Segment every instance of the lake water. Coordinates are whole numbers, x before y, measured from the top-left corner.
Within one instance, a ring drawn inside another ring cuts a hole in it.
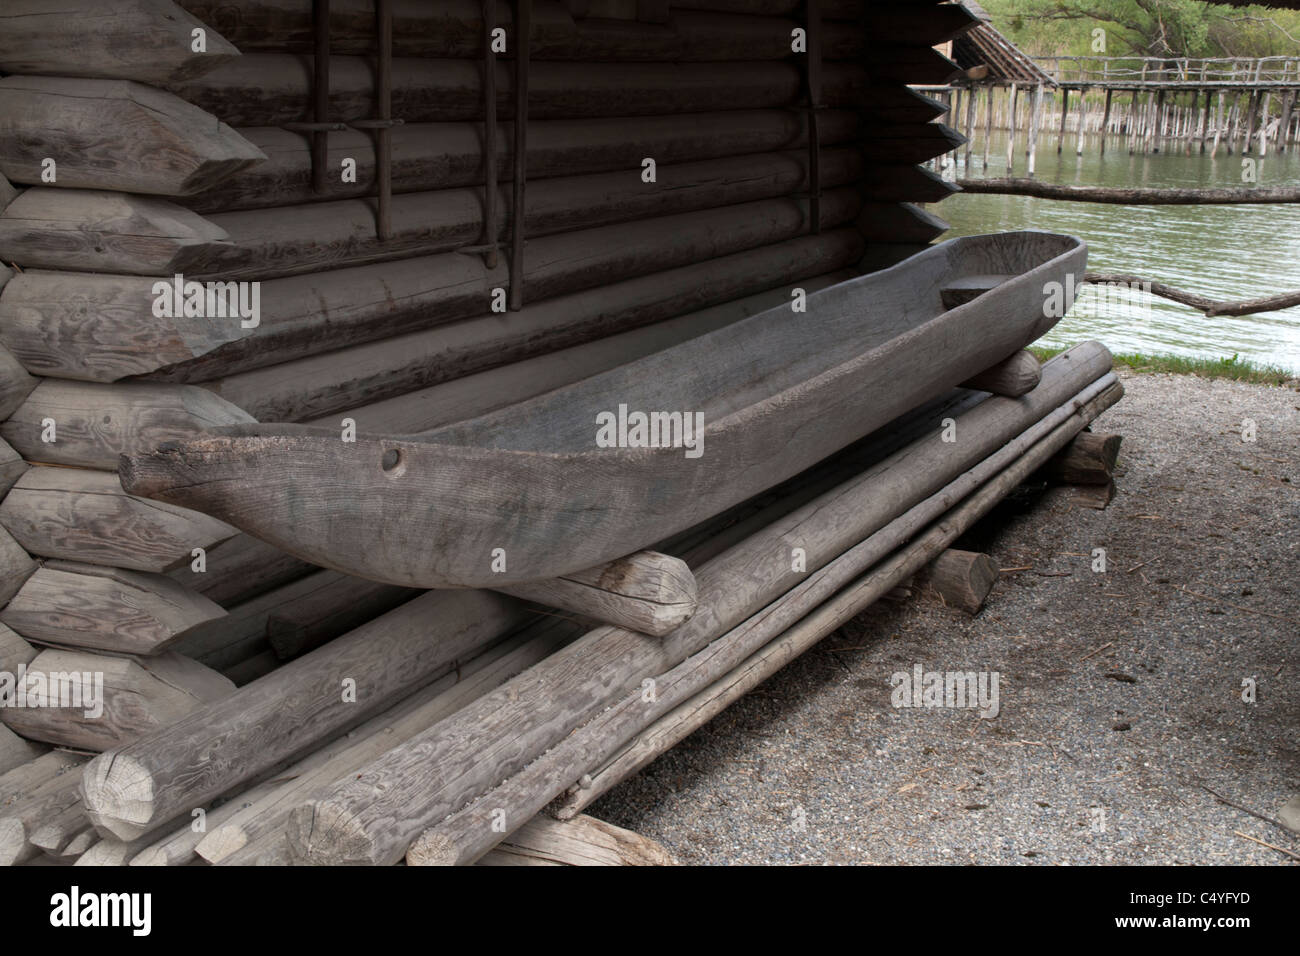
[[[956,194],[929,208],[953,225],[948,237],[1030,228],[1079,235],[1089,243],[1089,270],[1134,274],[1217,300],[1252,298],[1300,288],[1300,205],[1130,206],[1058,201],[1016,196]],[[1084,295],[1069,314],[1038,344],[1062,346],[1095,337],[1114,351],[1219,358],[1232,356],[1300,371],[1300,308],[1241,317],[1206,317],[1194,309],[1154,297],[1132,295],[1112,292],[1094,302]],[[1066,136],[1065,151],[1057,155],[1055,132],[1038,151],[1035,178],[1043,181],[1087,185],[1171,187],[1242,186],[1242,156],[1183,155],[1181,143],[1171,152],[1131,156],[1122,137],[1109,139],[1105,158],[1099,157],[1096,137],[1087,138],[1083,155],[1076,155],[1073,135]],[[1281,155],[1273,152],[1256,162],[1259,186],[1300,186],[1300,147]],[[1006,176],[1006,134],[994,140],[987,172],[982,166],[982,131],[973,146],[972,178]],[[1025,176],[1024,144],[1018,142],[1013,175]],[[958,177],[965,175],[958,155]]]

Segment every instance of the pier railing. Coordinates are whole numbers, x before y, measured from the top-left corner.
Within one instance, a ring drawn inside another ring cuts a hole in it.
[[[1295,54],[1257,58],[1189,58],[1070,56],[1035,57],[1037,64],[1061,85],[1071,87],[1093,86],[1123,89],[1272,88],[1300,87],[1300,59]]]

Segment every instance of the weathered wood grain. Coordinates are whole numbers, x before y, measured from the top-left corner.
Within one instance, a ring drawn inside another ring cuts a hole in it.
[[[230,237],[228,242],[197,244],[177,250],[177,257],[161,271],[232,278],[267,278],[453,250],[478,241],[485,231],[482,189],[461,188],[399,195],[392,205],[392,236],[382,241],[375,237],[376,199],[362,199],[306,204],[293,208],[214,214],[209,223]],[[656,183],[643,183],[639,168],[598,175],[545,179],[529,185],[524,226],[530,238],[779,197],[806,187],[806,153],[777,153],[658,166]],[[861,160],[855,148],[826,148],[821,157],[820,181],[824,189],[848,184],[861,176]],[[512,214],[509,185],[499,188],[498,240],[507,238]],[[64,268],[100,268],[90,256],[79,265]]]
[[[205,704],[225,698],[235,690],[233,683],[205,666],[170,652],[143,659],[113,657],[76,650],[51,649],[42,651],[28,667],[28,675],[43,675],[51,690],[51,706],[3,708],[0,717],[8,727],[28,738],[84,751],[101,751],[128,743],[175,722]],[[65,697],[53,698],[56,686]]]
[[[40,757],[48,749],[37,743],[19,736],[7,727],[0,726],[0,774],[4,774],[16,767],[26,764]]]
[[[506,597],[475,591],[443,591],[422,596],[197,711],[173,725],[92,762],[82,780],[88,814],[99,829],[128,840],[148,834],[184,812],[361,721],[454,668],[457,661],[487,645],[525,620],[520,606]],[[356,682],[354,702],[346,702],[345,680]]]
[[[12,186],[6,177],[0,174],[0,212],[7,208],[19,194],[19,191]],[[6,272],[0,272],[0,286],[2,286]]]
[[[677,862],[662,845],[639,834],[583,814],[566,821],[560,821],[540,813],[477,862],[482,866],[674,866]],[[419,865],[418,842],[408,854],[408,863]]]
[[[311,585],[271,611],[266,618],[265,636],[276,657],[281,660],[293,658],[357,627],[418,595],[418,591],[379,583],[328,571],[322,571],[312,576]]]
[[[0,614],[0,620],[26,638],[47,644],[143,656],[158,654],[194,628],[227,615],[217,604],[161,575],[65,562],[51,561],[35,571]]]
[[[347,409],[362,431],[408,434],[425,432],[518,402],[677,344],[740,319],[790,301],[789,285],[730,300],[693,312],[502,365],[420,389],[402,392],[390,398]],[[827,248],[845,250],[832,259],[819,259],[810,266],[801,265],[808,249],[817,239],[813,237],[734,257],[738,264],[749,259],[759,270],[770,261],[773,270],[765,279],[784,279],[811,293],[853,276],[846,271],[803,278],[797,273],[829,266],[846,266],[856,260],[862,246],[854,231],[842,230],[832,234],[845,240]],[[534,327],[542,344],[565,341],[563,322],[584,317],[576,301],[574,314],[551,310],[556,326]],[[479,362],[491,361],[490,340],[500,332],[512,331],[504,326],[490,330],[486,339],[469,338],[467,346],[482,341]],[[498,343],[507,356],[533,340],[533,336]],[[548,309],[566,302],[566,297],[526,308],[517,316]],[[439,353],[436,359],[454,366],[461,349]],[[405,341],[412,355],[422,355],[421,340],[414,335]],[[616,309],[598,314],[613,318],[642,315],[631,308],[625,314]],[[392,377],[405,380],[413,366],[395,366]],[[672,294],[673,273],[664,273],[662,293]],[[338,415],[312,421],[321,426],[337,424]],[[695,291],[713,296],[711,288],[698,287]],[[680,309],[680,300],[669,299],[667,305]],[[679,293],[696,302],[688,287]],[[787,268],[797,270],[790,276],[778,271]],[[756,274],[755,286],[766,281]],[[634,280],[648,286],[653,280]],[[475,332],[463,326],[461,332]]]
[[[201,571],[196,569],[199,559],[191,555],[192,560],[181,564],[167,573],[170,578],[228,608],[310,574],[316,568],[248,535],[238,534],[207,550],[202,557]]]
[[[0,344],[0,418],[7,418],[26,398],[37,385],[38,380],[26,371],[23,365],[15,355]],[[6,288],[15,284],[11,281]],[[4,270],[4,266],[0,266],[0,270]],[[15,281],[20,281],[20,276]]]
[[[30,575],[35,571],[37,564],[28,553],[7,530],[0,528],[0,604],[7,602],[15,595]]]
[[[68,772],[47,779],[26,791],[22,796],[0,811],[0,866],[12,866],[26,861],[39,854],[41,850],[31,842],[31,835],[45,823],[80,802],[78,773]],[[6,714],[15,708],[4,708]]]
[[[213,427],[257,421],[253,417],[208,390],[194,386],[165,383],[123,383],[103,384],[45,379],[0,428],[0,432],[27,460],[116,471],[120,455],[152,450],[164,442],[194,437]],[[56,441],[42,441],[47,421],[55,422]]]
[[[697,609],[697,584],[687,565],[678,558],[652,551],[641,551],[600,566],[545,580],[523,582],[499,589],[515,597],[580,614],[590,619],[661,637],[691,617]]]
[[[1053,458],[1044,469],[1044,474],[1057,483],[1084,485],[1106,485],[1111,482],[1122,441],[1122,435],[1083,431],[1061,453]]]
[[[35,555],[140,571],[163,572],[190,562],[193,547],[211,548],[238,533],[227,524],[199,513],[128,495],[121,487],[118,477],[110,472],[54,467],[35,467],[24,473],[0,504],[0,521],[24,549]]]
[[[176,316],[162,317],[153,315],[153,285],[159,278],[34,270],[15,277],[0,294],[0,369],[0,384],[6,380],[4,355],[9,355],[14,367],[54,378],[108,382],[188,361],[256,331],[242,328],[239,319]],[[34,381],[5,414],[11,413],[34,386]]]
[[[338,782],[329,794],[300,807],[290,816],[288,834],[295,857],[312,862],[397,862],[420,833],[532,761],[616,701],[641,688],[641,680],[663,674],[743,622],[908,509],[929,498],[1075,396],[1109,367],[1111,357],[1099,346],[1089,344],[1045,366],[1043,384],[1029,396],[1014,400],[991,397],[956,419],[967,440],[944,443],[937,423],[932,435],[893,454],[853,479],[765,528],[725,554],[694,569],[700,588],[700,609],[692,619],[663,639],[607,627],[592,631],[511,682],[394,749],[360,773]],[[565,704],[538,714],[531,702],[538,693]],[[791,548],[805,548],[806,570],[794,567]],[[938,496],[939,515],[961,498]],[[438,780],[430,781],[425,768],[439,766]]]
[[[72,190],[34,185],[0,213],[0,258],[22,262],[25,271],[35,268],[166,276],[185,269],[184,255],[189,249],[224,246],[228,237],[223,229],[188,209],[162,198],[101,190]]]
[[[23,638],[6,625],[0,622],[0,670],[16,673],[19,666],[30,662],[36,655],[37,651]]]
[[[806,278],[853,265],[864,247],[855,230],[845,228],[796,239],[526,305],[520,311],[466,320],[204,382],[204,387],[246,409],[260,420],[300,421],[353,409],[360,429],[397,433],[419,431],[486,411],[484,400],[497,407],[582,377],[567,370],[580,367],[592,374],[679,342],[697,325],[702,333],[760,310],[747,294],[778,285],[758,300],[764,309],[789,301],[792,282],[811,289],[824,286]],[[585,347],[585,352],[547,357],[570,345]],[[464,377],[487,369],[499,374],[469,382]],[[673,326],[652,324],[675,315]],[[710,305],[708,315],[690,310]],[[436,396],[430,386],[446,385]],[[336,426],[338,416],[321,423]],[[510,371],[526,359],[531,364]],[[618,343],[606,338],[619,332]]]
[[[755,109],[795,106],[800,90],[800,70],[790,62],[686,63],[605,62],[577,63],[540,61],[529,70],[529,117],[540,120],[584,117],[654,115],[724,110],[739,104]],[[312,64],[310,58],[284,54],[248,54],[198,77],[166,86],[169,91],[231,126],[262,126],[311,121]],[[479,120],[483,113],[480,65],[471,60],[394,57],[392,64],[392,111],[410,122]],[[374,69],[369,57],[330,56],[330,119],[341,123],[376,115]],[[857,64],[827,62],[824,66],[824,103],[829,106],[849,107],[865,87],[866,75]],[[496,81],[499,118],[512,119],[514,106],[511,64],[498,61]],[[935,52],[932,64],[946,60]]]
[[[949,548],[936,556],[916,577],[917,586],[922,592],[933,596],[946,606],[954,607],[970,615],[976,614],[983,606],[999,575],[997,564],[986,554]]]
[[[540,620],[467,660],[457,672],[449,673],[357,728],[354,732],[319,749],[241,798],[242,807],[210,832],[195,848],[208,862],[236,865],[259,853],[256,844],[278,831],[282,838],[285,817],[300,802],[438,720],[454,712],[543,658],[582,631],[573,623],[551,618]]]
[[[271,280],[261,284],[261,324],[244,337],[217,347],[199,357],[152,373],[149,379],[197,382],[447,323],[456,319],[491,315],[494,290],[509,286],[508,265],[503,261],[490,270],[480,257],[451,253]],[[777,198],[549,236],[530,241],[523,279],[526,300],[533,302],[760,247],[807,233],[806,203],[797,199]],[[829,229],[852,220],[861,204],[851,186],[827,191],[822,200],[823,225]],[[249,408],[222,386],[213,389],[258,418],[285,417],[269,412],[264,402]]]
[[[1030,352],[1021,350],[1001,362],[981,372],[962,383],[962,387],[990,392],[999,395],[1015,397],[1026,393],[1037,385],[1041,377],[1041,366],[1037,358]]]
[[[192,77],[239,56],[239,50],[210,26],[193,17],[171,0],[84,0],[70,3],[65,0],[8,0],[0,13],[0,72],[133,80],[156,86]],[[205,52],[193,52],[192,30],[204,29]]]
[[[365,436],[343,443],[338,431],[287,425],[237,426],[145,456],[125,456],[120,471],[125,489],[213,514],[289,552],[335,570],[399,585],[492,587],[567,574],[651,545],[792,476],[1036,339],[1060,318],[1045,307],[1045,289],[1081,272],[1087,252],[1080,240],[1036,232],[953,240],[888,269],[809,295],[806,315],[792,322],[792,306],[781,306],[523,403],[421,436]],[[683,409],[708,430],[698,456],[686,446],[681,428],[657,447],[598,447],[597,424],[621,407],[645,414]],[[944,311],[939,292],[954,274],[1015,273],[1016,277],[967,306]]]
[[[13,484],[27,470],[28,465],[16,451],[6,442],[0,439],[0,496],[4,495]]]
[[[803,120],[792,111],[747,109],[681,115],[529,121],[526,165],[530,184],[549,178],[632,170],[640,174],[642,159],[652,156],[661,166],[790,149],[807,144]],[[179,201],[198,212],[217,213],[373,195],[376,187],[373,137],[354,129],[330,133],[326,166],[337,171],[344,157],[356,160],[356,183],[343,183],[338,175],[327,178],[322,194],[313,191],[309,139],[300,133],[270,127],[244,127],[238,132],[267,155],[267,160],[243,170],[205,192]],[[397,193],[480,185],[484,182],[483,133],[480,123],[406,123],[392,130],[392,189]],[[827,148],[856,140],[861,120],[850,110],[826,110],[819,118],[819,141]],[[502,123],[497,141],[499,181],[511,175],[512,124]]]
[[[64,188],[103,189],[174,196],[197,192],[266,157],[231,128],[177,96],[135,82],[59,77],[10,76],[0,80],[0,171],[15,183],[42,184],[43,161],[50,157],[56,161],[57,186]]]

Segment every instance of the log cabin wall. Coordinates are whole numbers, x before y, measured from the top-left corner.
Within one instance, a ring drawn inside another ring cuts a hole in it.
[[[48,0],[11,0],[0,14],[0,492],[0,621],[14,633],[4,648],[32,643],[143,659],[199,701],[216,693],[217,671],[240,684],[410,598],[414,593],[315,569],[206,516],[125,495],[115,475],[117,457],[213,426],[258,420],[308,422],[373,432],[417,433],[538,393],[789,300],[794,286],[812,290],[908,256],[947,227],[916,204],[940,200],[952,188],[917,166],[961,142],[936,120],[944,108],[905,86],[947,82],[957,67],[931,48],[977,22],[960,6],[921,0],[519,0],[531,15],[526,67],[518,63],[517,2],[391,0],[391,63],[383,66],[374,0],[331,0],[328,8],[328,72],[315,69],[319,26],[312,0],[89,0],[81,14]],[[257,283],[258,321],[196,315],[162,289],[178,281]],[[75,742],[99,750],[142,730],[131,724],[116,737]],[[519,75],[526,77],[526,122],[516,130]],[[156,717],[172,719],[185,709],[169,699]],[[67,727],[44,738],[67,744]],[[511,214],[522,191],[523,223]]]

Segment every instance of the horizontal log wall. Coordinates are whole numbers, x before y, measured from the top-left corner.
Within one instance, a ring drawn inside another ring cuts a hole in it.
[[[583,3],[533,2],[521,310],[496,312],[494,302],[511,284],[511,263],[458,250],[513,234],[514,4],[498,3],[496,18],[509,40],[495,67],[497,135],[485,137],[479,0],[394,0],[391,158],[392,236],[377,237],[377,137],[352,126],[328,133],[323,176],[313,177],[311,134],[280,126],[314,117],[311,0],[87,0],[84,17],[48,0],[15,0],[0,13],[0,161],[0,623],[10,657],[32,640],[84,657],[121,653],[219,672],[241,684],[409,599],[412,593],[317,570],[204,516],[126,496],[112,473],[118,456],[217,425],[258,419],[337,423],[351,416],[362,430],[424,431],[568,382],[786,301],[795,286],[810,290],[906,255],[947,228],[919,205],[941,200],[952,187],[915,166],[954,147],[961,137],[933,121],[944,107],[906,88],[950,74],[953,65],[929,48],[973,23],[964,11],[923,0],[821,0],[820,70],[790,50],[792,31],[806,27],[803,0],[688,0],[636,21],[590,18]],[[329,122],[344,123],[378,116],[374,0],[332,0]],[[159,311],[155,283],[183,279],[260,282],[258,323]],[[73,807],[49,807],[48,854],[71,853],[88,841]],[[122,673],[120,687],[149,698],[144,714],[180,715],[148,668]],[[91,742],[87,728],[64,722],[54,729],[17,728],[53,740]],[[489,165],[496,183],[491,217],[484,201]],[[813,123],[820,148],[814,173],[808,144]],[[191,48],[193,29],[203,31],[207,49]],[[128,846],[104,841],[101,857]]]

